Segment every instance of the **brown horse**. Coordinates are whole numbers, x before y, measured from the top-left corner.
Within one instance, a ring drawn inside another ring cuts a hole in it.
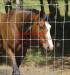
[[[42,45],[42,46],[46,51],[49,46],[49,50],[52,50],[53,49],[53,45],[50,33],[50,29],[51,27],[49,23],[47,23],[49,22],[45,20],[45,15],[40,16],[42,15],[41,14],[39,11],[31,10],[33,11],[25,10],[21,10],[17,11],[13,10],[8,13],[9,14],[4,14],[0,13],[0,34],[2,38],[1,38],[3,42],[3,46],[4,50],[6,53],[6,54],[11,62],[11,63],[13,67],[13,71],[12,75],[20,75],[19,68],[19,67],[21,63],[22,58],[23,56],[23,59],[26,54],[27,50],[31,45],[35,44],[40,45],[38,44]],[[37,41],[36,42],[36,43],[33,42]]]

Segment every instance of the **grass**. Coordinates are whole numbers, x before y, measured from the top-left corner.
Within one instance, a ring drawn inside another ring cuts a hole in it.
[[[38,0],[24,0],[23,4],[24,8],[30,9],[28,8],[32,9],[32,8],[36,9],[41,10],[40,3],[40,1]],[[60,1],[62,0],[58,0],[58,7],[60,11],[61,16],[64,16],[64,11],[65,13],[64,8],[64,0]],[[49,12],[49,10],[48,5],[46,0],[44,0],[44,8],[47,15]],[[0,12],[5,12],[4,8],[4,4],[3,0],[0,0]],[[70,13],[70,1],[68,2],[69,4],[69,10],[68,15],[70,15],[69,11]],[[16,5],[12,6],[15,7],[15,6]]]
[[[5,12],[5,9],[3,0],[0,0],[0,12]]]
[[[60,13],[63,17],[65,13],[65,8],[64,1],[58,1],[58,5],[59,3],[58,7],[60,11]],[[68,3],[69,7],[68,10],[69,8],[68,14],[70,17],[70,1]]]
[[[42,49],[40,47],[39,49],[35,47],[36,48],[34,48],[31,50],[32,49],[28,50],[26,57],[25,56],[25,60],[24,63],[35,62],[37,64],[41,64],[42,65],[46,63],[45,57],[46,56],[42,55]]]

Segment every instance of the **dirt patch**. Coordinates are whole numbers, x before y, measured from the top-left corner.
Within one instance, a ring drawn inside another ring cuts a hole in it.
[[[66,62],[65,64],[64,62],[64,65],[60,65],[58,64],[56,65],[52,64],[48,65],[47,63],[44,65],[36,65],[36,63],[34,62],[28,62],[30,63],[23,64],[21,65],[19,69],[20,69],[20,71],[21,75],[70,75],[70,70],[69,66],[66,65],[66,64],[70,65]],[[12,75],[12,67],[4,65],[0,66],[0,75]],[[57,62],[54,64],[58,63],[60,62]],[[58,66],[60,67],[55,67]]]
[[[20,68],[22,74],[20,75],[24,74],[25,75],[70,75],[70,69],[66,68],[62,68],[64,67],[62,66],[58,68],[54,68],[54,65],[49,65],[51,66],[48,65],[38,66],[33,63],[29,64],[22,65],[24,66]]]

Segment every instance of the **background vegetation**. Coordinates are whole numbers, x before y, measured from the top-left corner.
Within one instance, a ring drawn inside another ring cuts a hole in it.
[[[40,1],[41,0],[23,0],[23,8],[27,9],[25,8],[29,9],[33,8],[36,9],[41,10]],[[61,15],[63,16],[65,11],[64,9],[65,9],[64,3],[65,4],[64,0],[55,0],[57,1],[59,10]],[[49,12],[48,4],[47,0],[43,0],[45,12],[48,14]],[[5,12],[4,4],[4,0],[0,0],[0,12]],[[69,10],[68,15],[70,15],[69,11],[70,13],[70,0],[68,0],[69,8],[68,7]],[[14,3],[13,5],[14,9],[16,7],[15,2]],[[16,1],[14,0],[13,0],[14,1]]]

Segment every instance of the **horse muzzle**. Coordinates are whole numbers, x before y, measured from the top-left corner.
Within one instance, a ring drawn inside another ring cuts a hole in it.
[[[47,44],[45,43],[44,42],[43,47],[47,52],[47,50],[52,51],[54,47],[53,44],[50,44],[50,46],[47,42]]]

